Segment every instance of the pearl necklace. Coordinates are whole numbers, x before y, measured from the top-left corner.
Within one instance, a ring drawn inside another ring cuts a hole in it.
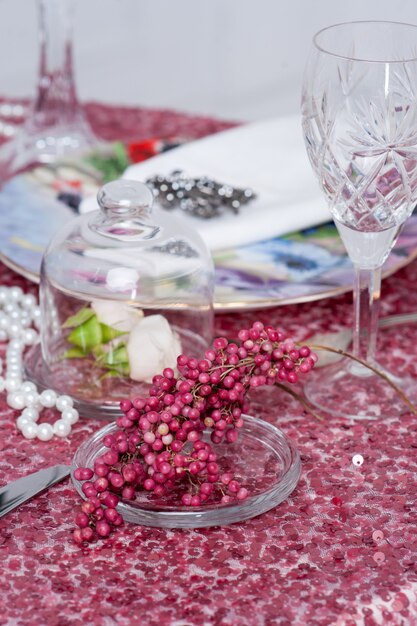
[[[32,439],[37,438],[42,441],[48,441],[55,435],[59,437],[66,437],[71,433],[72,425],[78,421],[79,417],[78,411],[73,407],[73,399],[66,395],[58,395],[53,389],[45,389],[40,394],[34,382],[23,381],[23,353],[26,347],[33,345],[39,341],[39,334],[41,313],[35,297],[30,294],[25,294],[20,287],[1,287],[0,289],[0,342],[9,342],[6,351],[6,377],[3,376],[3,360],[0,358],[0,392],[7,391],[7,403],[10,408],[22,411],[16,423],[18,429],[26,439]],[[56,408],[62,416],[52,424],[47,423],[37,424],[43,408]]]

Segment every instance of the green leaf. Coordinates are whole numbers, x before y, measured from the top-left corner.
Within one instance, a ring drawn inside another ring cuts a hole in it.
[[[68,350],[64,353],[63,358],[70,358],[68,359],[75,358],[82,358],[88,355],[84,352],[81,348],[75,347]]]
[[[117,377],[118,377],[119,379],[120,375],[116,370],[111,370],[101,375],[99,380],[104,380],[108,378]]]
[[[125,331],[121,331],[104,324],[101,324],[102,339],[102,343],[107,343],[120,336],[127,334]]]
[[[97,152],[91,155],[86,161],[99,171],[102,176],[102,182],[109,182],[121,177],[122,174],[126,169],[130,163],[127,154],[125,146],[121,142],[117,142],[112,145],[112,152],[106,154]]]
[[[114,142],[113,145],[116,160],[119,166],[125,168],[130,164],[127,154],[125,145],[121,142]]]
[[[108,378],[116,378],[114,377],[120,378],[124,378],[129,375],[129,371],[123,371],[119,369],[112,369],[102,374],[104,375],[100,376],[100,380],[104,380]]]
[[[80,309],[77,313],[70,317],[63,323],[63,328],[73,328],[78,326],[82,324],[88,320],[95,315],[94,311],[90,307],[85,307]]]
[[[98,361],[103,358],[106,354],[106,352],[102,345],[101,344],[97,346],[94,346],[91,350],[91,352]]]
[[[120,377],[124,377],[129,376],[130,372],[130,368],[128,363],[122,363],[118,364],[102,364],[102,367],[109,370],[109,371],[116,372]]]
[[[68,335],[67,340],[70,343],[80,348],[84,351],[89,351],[93,348],[100,345],[102,342],[102,332],[101,325],[98,321],[95,313],[92,317],[77,327]]]
[[[112,349],[107,352],[103,356],[101,360],[105,365],[128,364],[129,362],[127,350],[125,344],[123,344],[114,349]]]

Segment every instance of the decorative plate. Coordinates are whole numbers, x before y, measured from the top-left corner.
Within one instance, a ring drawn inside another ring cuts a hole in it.
[[[219,311],[257,308],[309,301],[339,294],[352,289],[353,269],[334,225],[328,223],[323,225],[269,240],[214,252],[216,271],[215,309]],[[38,281],[43,252],[53,234],[77,213],[82,199],[93,195],[101,184],[120,175],[129,163],[128,148],[117,142],[76,160],[69,160],[50,165],[43,165],[16,177],[5,184],[0,194],[0,258],[10,267],[33,281]],[[384,276],[389,275],[412,260],[417,254],[417,216],[412,216],[407,222],[384,268]]]
[[[192,508],[177,504],[175,491],[168,496],[156,499],[146,491],[139,492],[135,501],[122,501],[118,506],[118,510],[126,521],[148,526],[171,528],[195,528],[226,525],[246,520],[261,514],[275,507],[287,498],[297,485],[302,470],[299,455],[293,443],[276,427],[262,420],[248,416],[243,416],[244,424],[239,433],[238,441],[234,444],[225,443],[217,445],[218,463],[227,471],[232,471],[241,484],[249,490],[249,495],[245,500],[226,505],[212,504]],[[117,425],[113,422],[96,433],[82,444],[74,456],[72,470],[72,479],[80,495],[85,498],[81,488],[81,483],[74,478],[74,472],[77,467],[93,467],[95,459],[107,449],[102,442],[104,436],[117,430]]]

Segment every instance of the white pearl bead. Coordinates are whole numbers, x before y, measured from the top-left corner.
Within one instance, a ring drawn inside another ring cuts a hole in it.
[[[66,395],[62,395],[57,398],[56,403],[56,408],[61,412],[65,410],[73,407],[73,400],[70,396]]]
[[[7,373],[10,374],[10,370],[18,368],[20,373],[21,370],[22,372],[22,363],[21,359],[16,358],[16,360],[12,360],[12,362],[10,362],[8,358],[6,361]]]
[[[19,368],[19,373],[22,369],[22,363],[21,359],[17,359],[16,361],[12,361],[10,364],[9,361],[6,361],[7,373],[9,373],[9,368],[14,369]]]
[[[39,400],[42,406],[46,408],[50,408],[54,406],[57,398],[57,395],[54,390],[48,389],[42,392],[39,397]]]
[[[16,363],[11,363],[7,365],[7,373],[11,375],[12,376],[18,374],[22,371],[22,367],[20,363],[20,362]]]
[[[22,354],[23,350],[7,350],[6,355],[6,360],[7,362],[20,361],[22,360]]]
[[[5,317],[0,317],[0,329],[7,331],[9,326],[9,321],[8,317],[4,316]]]
[[[14,409],[19,410],[23,409],[25,406],[25,399],[23,394],[17,391],[16,391],[9,393],[7,396],[7,403],[10,407]]]
[[[71,425],[76,423],[79,419],[79,414],[77,410],[73,408],[67,408],[69,409],[65,409],[62,413],[62,419],[66,421]]]
[[[20,325],[14,322],[10,324],[8,331],[9,336],[13,338],[16,337],[20,336],[20,335],[22,332]]]
[[[11,368],[10,372],[8,369],[7,374],[7,378],[13,379],[20,378],[22,377],[22,373],[21,369],[17,369]]]
[[[23,393],[36,392],[37,392],[37,388],[35,384],[33,382],[29,381],[25,381],[22,385],[21,390]]]
[[[9,374],[14,375],[11,371],[16,371],[20,373],[21,373],[22,369],[22,362],[19,358],[19,360],[9,363],[8,361],[6,362],[7,372],[8,376]]]
[[[36,392],[31,391],[29,392],[23,393],[25,401],[26,406],[34,406],[38,404],[39,402],[39,394]]]
[[[0,342],[2,342],[2,343],[6,341],[8,337],[6,331],[0,328]]]
[[[21,306],[25,309],[31,310],[32,309],[37,305],[37,302],[35,296],[31,294],[24,294],[20,300]]]
[[[20,378],[12,377],[7,377],[5,385],[6,390],[9,392],[13,392],[19,390],[21,386],[22,382]]]
[[[17,286],[14,286],[10,288],[9,293],[10,300],[15,301],[13,302],[18,302],[23,295],[23,292],[21,288]]]
[[[39,412],[37,408],[33,406],[29,406],[24,409],[21,414],[21,417],[24,417],[36,423],[39,419]]]
[[[20,339],[14,339],[10,341],[8,350],[14,350],[19,351],[19,352],[23,350],[24,346],[24,342]]]
[[[16,286],[11,286],[13,287],[9,287],[9,299],[18,302],[23,295],[23,291],[20,287]]]
[[[67,421],[60,419],[55,422],[53,426],[53,433],[60,437],[66,437],[71,433],[72,427],[71,429],[71,424]]]
[[[28,423],[23,426],[21,431],[23,435],[26,439],[34,439],[37,435],[38,431],[38,427],[37,424],[33,423]]]
[[[2,377],[0,377],[0,393],[3,392],[6,388],[6,380]]]
[[[27,426],[28,424],[32,424],[35,422],[29,418],[23,415],[23,412],[22,415],[17,419],[16,424],[17,428],[22,431],[26,425]]]
[[[21,318],[21,314],[20,310],[14,309],[16,310],[11,311],[9,315],[9,319],[15,322],[19,322]]]
[[[37,332],[33,329],[31,328],[27,328],[22,332],[22,336],[24,341],[26,345],[32,345],[36,343],[37,343],[39,336]]]
[[[53,428],[50,424],[46,423],[44,423],[37,426],[37,437],[42,441],[48,441],[52,438],[54,433]]]
[[[7,373],[6,382],[6,387],[7,391],[20,391],[22,383],[22,379],[21,374],[20,372],[9,372]]]
[[[0,304],[5,304],[8,298],[8,289],[5,287],[0,287]]]
[[[12,349],[8,349],[6,352],[6,360],[13,359],[22,359],[23,352],[23,348],[22,350]]]

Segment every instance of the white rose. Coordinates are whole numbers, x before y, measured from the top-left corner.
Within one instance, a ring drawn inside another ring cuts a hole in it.
[[[181,345],[178,336],[171,328],[166,318],[161,315],[150,315],[139,320],[131,331],[127,343],[127,349],[130,367],[130,376],[133,380],[151,382],[153,377],[157,374],[162,373],[163,369],[167,367],[175,368],[177,357],[181,352]]]
[[[115,301],[99,300],[93,300],[91,303],[91,308],[95,313],[99,322],[123,332],[130,332],[135,325],[143,316],[143,311],[129,306],[123,303]]]

